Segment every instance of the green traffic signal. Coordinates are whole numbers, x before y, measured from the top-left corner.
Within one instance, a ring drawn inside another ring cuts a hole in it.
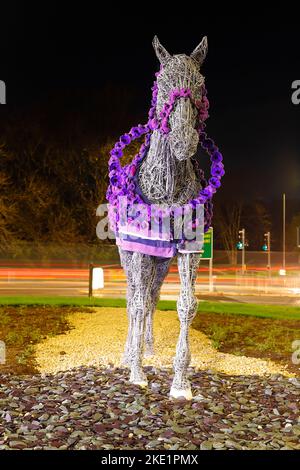
[[[243,244],[240,240],[237,244],[237,249],[239,250],[243,250]]]
[[[262,250],[266,252],[267,250],[268,252],[268,246],[269,245],[265,244],[262,246]]]

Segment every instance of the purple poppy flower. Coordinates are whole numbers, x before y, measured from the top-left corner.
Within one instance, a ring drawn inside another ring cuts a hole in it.
[[[112,164],[117,164],[119,167],[119,161],[118,157],[114,156],[111,156],[108,162],[110,166]]]
[[[109,165],[109,172],[115,171],[114,172],[116,173],[119,168],[118,164],[116,163],[112,163],[110,164]]]
[[[218,151],[215,151],[211,156],[211,161],[214,163],[218,163],[222,162],[223,158],[222,154]]]
[[[207,199],[212,197],[213,195],[213,189],[209,184],[207,187],[200,191],[200,194],[206,198]]]
[[[149,119],[153,119],[155,115],[155,109],[153,108],[151,108],[148,114]]]
[[[171,97],[176,99],[180,97],[180,90],[176,89],[172,91],[170,97],[171,95]]]
[[[207,120],[209,116],[209,115],[207,111],[200,111],[199,114],[199,118],[201,122],[202,120],[202,122]]]
[[[117,186],[119,181],[118,175],[117,174],[113,174],[115,175],[110,176],[110,182],[113,186]]]
[[[210,185],[217,189],[220,188],[221,184],[220,180],[218,179],[220,178],[212,177],[209,181]]]
[[[137,127],[133,127],[130,131],[130,135],[135,139],[139,137],[140,137],[141,133],[140,135],[140,129]]]
[[[209,108],[210,104],[206,96],[204,96],[202,101],[204,105],[207,109]]]
[[[110,154],[112,157],[121,158],[123,154],[124,153],[120,150],[118,150],[115,148],[110,151]]]
[[[153,119],[149,121],[149,126],[150,130],[154,130],[158,128],[158,123],[156,119],[154,117]]]
[[[131,136],[129,134],[125,134],[121,136],[120,139],[121,142],[126,145],[129,145],[131,141]]]
[[[114,147],[115,150],[119,150],[122,151],[125,147],[125,145],[123,143],[119,142],[117,142]]]
[[[209,138],[205,139],[202,143],[202,147],[205,149],[210,150],[214,150],[215,145],[213,140]]]
[[[212,165],[211,169],[211,173],[213,177],[221,178],[225,173],[223,166],[220,162],[219,164],[216,164]]]
[[[146,129],[145,131],[145,126],[144,126],[140,124],[137,126],[140,131],[141,135],[145,134],[147,131]]]

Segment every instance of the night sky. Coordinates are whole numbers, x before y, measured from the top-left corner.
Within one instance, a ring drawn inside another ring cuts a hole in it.
[[[151,45],[153,36],[157,34],[162,44],[172,53],[190,53],[205,35],[209,36],[209,54],[201,72],[205,75],[211,107],[208,132],[223,150],[227,173],[224,182],[223,197],[235,195],[247,199],[258,197],[269,199],[278,198],[284,190],[291,199],[300,196],[300,107],[291,103],[291,85],[294,80],[300,80],[300,28],[297,24],[296,14],[282,14],[271,17],[269,12],[246,13],[239,15],[210,15],[201,9],[188,12],[182,7],[155,20],[155,8],[147,4],[143,15],[130,14],[135,9],[109,11],[94,7],[88,2],[62,10],[58,3],[52,1],[47,8],[45,3],[30,8],[25,5],[11,7],[1,21],[0,42],[0,79],[6,81],[7,93],[6,111],[1,106],[1,113],[9,112],[10,107],[25,107],[36,102],[45,102],[44,97],[57,91],[79,89],[81,105],[93,90],[108,89],[108,99],[115,93],[120,96],[119,103],[112,99],[111,113],[117,117],[123,106],[129,107],[124,119],[124,132],[133,125],[146,120],[150,100],[153,77],[159,65]],[[116,129],[111,129],[111,135],[115,137]],[[83,112],[89,113],[87,106]],[[99,125],[99,133],[104,132]]]

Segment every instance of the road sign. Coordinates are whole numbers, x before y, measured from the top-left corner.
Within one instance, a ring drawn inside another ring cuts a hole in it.
[[[213,258],[213,228],[210,228],[209,231],[204,234],[204,241],[203,248],[204,252],[201,254],[201,258],[204,259],[208,260]]]

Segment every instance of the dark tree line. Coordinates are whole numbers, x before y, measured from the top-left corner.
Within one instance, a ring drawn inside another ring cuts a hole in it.
[[[92,93],[88,100],[83,100],[80,94],[73,93],[62,96],[48,96],[46,102],[32,107],[12,110],[5,114],[1,108],[0,122],[1,126],[0,143],[0,247],[1,253],[5,253],[7,246],[19,241],[25,241],[39,243],[97,243],[95,228],[97,224],[96,209],[99,204],[105,202],[105,194],[108,182],[107,167],[109,152],[117,136],[138,122],[136,117],[129,115],[130,99],[122,91],[118,95],[111,93],[108,86],[99,96]],[[247,202],[232,200],[223,200],[222,195],[215,200],[215,218],[216,248],[225,249],[231,261],[235,262],[236,245],[239,228],[246,228],[252,250],[261,248],[263,241],[262,236],[265,231],[272,230],[272,209],[262,200]],[[294,230],[299,222],[299,215],[289,221],[288,230],[289,249],[295,248]],[[274,247],[280,248],[280,235],[274,236]],[[137,143],[128,153],[127,158],[136,153]]]

